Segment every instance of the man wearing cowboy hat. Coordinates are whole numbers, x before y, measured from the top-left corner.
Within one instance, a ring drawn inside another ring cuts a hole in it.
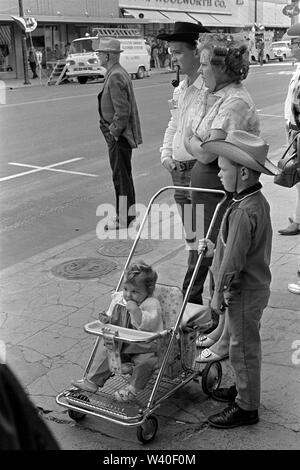
[[[163,145],[160,149],[162,164],[171,175],[174,186],[188,187],[190,183],[191,171],[197,160],[185,149],[184,138],[190,123],[199,112],[202,103],[205,87],[201,76],[198,71],[200,64],[197,46],[197,41],[200,33],[209,32],[201,23],[176,22],[172,34],[161,33],[156,38],[169,42],[170,52],[173,58],[173,63],[185,77],[176,87],[173,94],[173,99],[169,101],[171,117],[164,135]],[[191,197],[188,190],[176,190],[174,196],[184,225],[187,247],[190,250],[194,249],[195,240],[192,228],[192,212]],[[189,297],[190,302],[202,304],[202,296],[203,286],[207,273],[207,267],[200,267]],[[183,283],[183,293],[185,294],[193,272],[188,270]]]
[[[132,175],[131,161],[133,148],[137,148],[142,142],[141,130],[139,116],[130,76],[124,68],[120,65],[119,60],[121,51],[121,44],[119,40],[114,38],[101,38],[93,46],[98,53],[100,65],[107,69],[103,88],[98,97],[98,107],[100,118],[100,128],[107,143],[114,184],[116,201],[116,217],[107,223],[104,230],[115,230],[128,227],[130,223],[135,217],[135,193]]]
[[[233,193],[233,198],[223,217],[215,251],[214,244],[209,240],[199,240],[199,251],[207,250],[205,256],[213,256],[211,270],[214,282],[214,291],[210,307],[220,315],[224,313],[221,306],[226,305],[226,313],[230,335],[229,356],[235,374],[236,384],[228,388],[219,388],[213,392],[212,397],[218,401],[231,402],[230,406],[221,412],[208,418],[209,425],[219,428],[232,428],[237,426],[254,424],[259,421],[258,412],[260,401],[261,342],[259,332],[262,313],[268,303],[270,292],[271,273],[269,268],[271,254],[272,230],[269,205],[261,191],[262,186],[259,179],[261,173],[272,176],[278,173],[278,169],[267,157],[269,147],[262,138],[241,130],[236,130],[228,132],[225,140],[210,140],[202,144],[203,149],[219,156],[218,163],[220,170],[218,175],[226,191]]]

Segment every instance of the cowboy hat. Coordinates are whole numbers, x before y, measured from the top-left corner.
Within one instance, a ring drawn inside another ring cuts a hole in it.
[[[296,23],[287,30],[287,35],[289,36],[293,36],[295,37],[300,36],[300,23]]]
[[[241,130],[235,130],[233,131],[229,131],[225,140],[211,140],[204,142],[201,146],[204,150],[228,159],[229,160],[237,164],[262,173],[273,176],[279,173],[278,168],[266,157],[270,146],[260,137]]]
[[[188,42],[192,43],[198,39],[200,33],[208,32],[210,31],[200,23],[196,24],[197,23],[183,22],[175,22],[174,31],[170,34],[162,33],[157,36],[157,39],[165,40],[169,42],[173,41],[184,42]]]
[[[93,40],[92,44],[93,48],[96,52],[119,53],[123,52],[123,50],[121,50],[121,44],[119,40],[114,38],[106,37],[100,37],[100,42],[99,39]]]

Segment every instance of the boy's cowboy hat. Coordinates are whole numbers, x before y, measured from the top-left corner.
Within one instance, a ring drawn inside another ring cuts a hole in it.
[[[290,36],[299,37],[300,35],[300,23],[296,23],[287,30],[287,35]]]
[[[97,52],[101,52],[120,53],[124,51],[122,50],[121,49],[121,44],[119,40],[114,38],[106,37],[101,37],[99,41],[99,39],[95,40],[94,39],[92,43],[93,49]]]
[[[199,38],[199,33],[205,33],[211,32],[200,23],[196,24],[197,23],[183,22],[175,22],[174,31],[170,34],[162,33],[157,36],[157,39],[165,40],[169,42],[173,41],[184,42],[188,42],[192,43]]]
[[[204,142],[201,146],[204,150],[225,158],[226,158],[235,163],[245,167],[265,174],[274,176],[280,172],[279,170],[267,157],[269,145],[260,137],[241,130],[235,130],[233,131],[229,131],[225,140],[212,140]]]

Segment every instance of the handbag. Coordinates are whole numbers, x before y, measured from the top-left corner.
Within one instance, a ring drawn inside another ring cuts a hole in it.
[[[297,132],[288,147],[279,161],[278,160],[277,166],[280,170],[280,173],[274,177],[274,183],[284,187],[290,188],[300,182],[300,132]],[[292,153],[289,152],[293,145]]]

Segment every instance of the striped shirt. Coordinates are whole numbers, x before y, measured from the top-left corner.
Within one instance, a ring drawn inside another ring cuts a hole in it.
[[[202,106],[203,96],[205,87],[201,76],[198,76],[196,80],[189,86],[187,78],[180,82],[180,85],[174,90],[173,99],[169,101],[171,117],[164,135],[163,145],[160,149],[162,162],[167,158],[174,158],[175,160],[182,161],[194,160],[194,156],[187,152],[184,145],[184,141],[186,130],[191,123],[199,113]]]

